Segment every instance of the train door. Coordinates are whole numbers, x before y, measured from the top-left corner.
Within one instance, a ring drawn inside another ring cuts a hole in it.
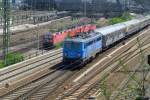
[[[93,50],[92,51],[93,45],[92,47],[93,41],[90,41],[86,43],[86,57],[87,59],[91,57]]]

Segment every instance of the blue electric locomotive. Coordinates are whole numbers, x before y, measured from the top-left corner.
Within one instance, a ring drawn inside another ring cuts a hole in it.
[[[92,57],[93,57],[99,52],[102,50],[102,35],[100,33],[90,32],[92,33],[84,34],[84,36],[80,36],[76,38],[66,39],[64,43],[63,56],[64,63],[65,62],[83,62],[91,58]]]

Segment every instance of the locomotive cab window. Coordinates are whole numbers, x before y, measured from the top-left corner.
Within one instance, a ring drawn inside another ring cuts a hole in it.
[[[78,42],[66,42],[64,46],[65,48],[73,50],[80,50],[82,47],[82,43]]]
[[[46,36],[44,38],[48,40],[48,39],[52,39],[52,36],[48,35],[44,35]]]
[[[94,41],[88,41],[90,42],[86,43],[86,46],[88,46],[92,45]]]
[[[101,39],[101,37],[97,38],[97,41],[100,41]]]

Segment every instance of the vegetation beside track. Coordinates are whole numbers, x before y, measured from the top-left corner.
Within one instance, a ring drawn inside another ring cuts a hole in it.
[[[96,24],[98,28],[101,27],[102,27],[115,24],[123,22],[125,22],[134,18],[135,16],[132,15],[128,12],[124,12],[126,13],[123,13],[121,17],[107,18],[109,19],[104,18],[96,19],[93,18],[91,22],[91,24]]]
[[[6,65],[2,59],[0,62],[0,69],[6,67],[10,65],[15,64],[19,62],[23,61],[23,59],[24,59],[22,54],[20,53],[8,53],[6,57],[7,61],[6,60]]]
[[[125,22],[134,18],[134,16],[127,12],[125,12],[121,17],[117,17],[109,19],[109,23],[111,24],[115,24],[123,22]]]

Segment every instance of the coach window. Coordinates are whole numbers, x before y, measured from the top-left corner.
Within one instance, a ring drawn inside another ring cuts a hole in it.
[[[90,42],[90,45],[93,44],[94,40]]]
[[[118,39],[120,36],[121,31],[119,30],[117,34]]]
[[[87,47],[93,43],[91,41],[86,43],[86,47]]]
[[[109,40],[110,38],[109,34],[108,36],[107,34],[106,39]]]
[[[88,42],[87,45],[88,47],[90,44],[90,42]]]

